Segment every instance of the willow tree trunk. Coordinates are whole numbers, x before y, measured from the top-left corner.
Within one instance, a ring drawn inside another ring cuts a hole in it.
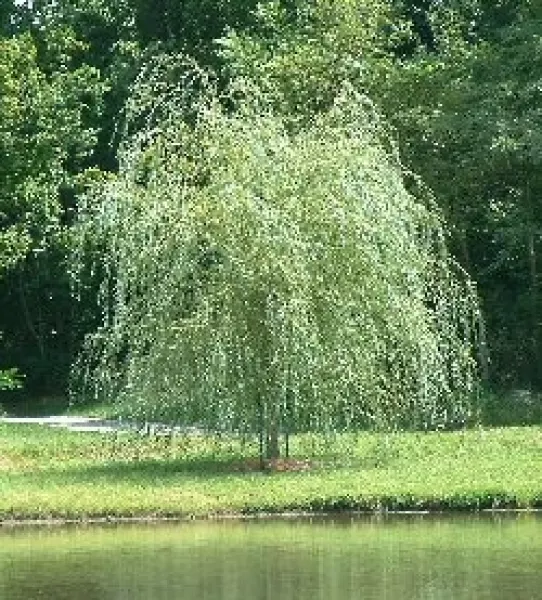
[[[271,406],[269,412],[266,424],[266,459],[271,460],[276,459],[280,457],[279,423],[279,413],[277,406]]]
[[[280,429],[279,425],[280,419],[279,408],[268,403],[260,398],[259,404],[260,408],[259,455],[261,468],[264,469],[266,460],[272,460],[280,458]]]
[[[269,323],[273,294],[259,290],[252,295],[253,313],[248,315],[251,340],[253,346],[257,351],[260,370],[257,393],[260,416],[260,458],[263,467],[264,459],[270,460],[280,458],[280,449],[279,436],[281,416],[280,405],[274,395],[276,373],[273,364],[272,356],[273,352],[272,347],[273,341]]]

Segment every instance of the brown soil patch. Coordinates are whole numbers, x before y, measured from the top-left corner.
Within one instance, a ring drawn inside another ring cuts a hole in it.
[[[0,455],[0,471],[10,471],[15,470],[17,469],[17,465],[16,461],[15,461],[9,457],[4,456]]]
[[[315,466],[313,462],[306,460],[291,458],[265,459],[262,463],[257,457],[236,462],[231,465],[232,470],[239,472],[253,472],[257,471],[274,472],[305,472],[310,470]]]

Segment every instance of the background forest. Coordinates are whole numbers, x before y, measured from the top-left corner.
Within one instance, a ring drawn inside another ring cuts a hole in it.
[[[489,400],[485,409],[487,420],[535,420],[541,416],[537,393],[542,390],[542,308],[540,262],[542,226],[542,6],[539,0],[244,0],[4,0],[0,7],[0,383],[6,403],[66,396],[70,368],[87,332],[94,330],[102,317],[96,299],[101,274],[89,271],[77,296],[71,292],[70,274],[74,240],[73,229],[80,197],[90,185],[105,180],[118,170],[118,152],[127,130],[134,126],[132,110],[144,70],[181,53],[212,73],[217,86],[225,88],[231,80],[246,80],[264,92],[277,111],[303,123],[327,109],[345,82],[369,98],[390,127],[409,175],[406,186],[425,186],[434,198],[450,230],[449,245],[456,259],[477,284],[485,323],[479,361]]]

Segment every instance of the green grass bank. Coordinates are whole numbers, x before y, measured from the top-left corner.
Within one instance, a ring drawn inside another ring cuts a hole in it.
[[[317,436],[296,436],[291,441],[291,462],[263,472],[257,470],[257,445],[238,440],[196,435],[177,436],[173,439],[144,437],[134,434],[101,434],[72,432],[40,426],[0,424],[0,521],[46,519],[135,518],[204,516],[266,512],[359,510],[462,510],[542,508],[542,426],[478,429],[457,432],[339,435],[329,444]]]

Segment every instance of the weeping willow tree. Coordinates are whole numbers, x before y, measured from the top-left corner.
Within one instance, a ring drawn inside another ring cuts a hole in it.
[[[346,89],[327,112],[299,130],[258,102],[236,101],[236,109],[208,96],[188,118],[177,118],[173,110],[130,139],[122,154],[120,174],[96,186],[80,204],[78,260],[87,260],[90,246],[102,277],[100,300],[103,311],[103,326],[88,338],[76,370],[85,389],[113,401],[134,418],[193,424],[262,435],[268,457],[279,455],[279,434],[292,431],[332,431],[363,427],[432,427],[468,419],[475,376],[474,350],[478,313],[473,287],[447,253],[442,223],[429,202],[406,190],[402,167],[368,101]]]

